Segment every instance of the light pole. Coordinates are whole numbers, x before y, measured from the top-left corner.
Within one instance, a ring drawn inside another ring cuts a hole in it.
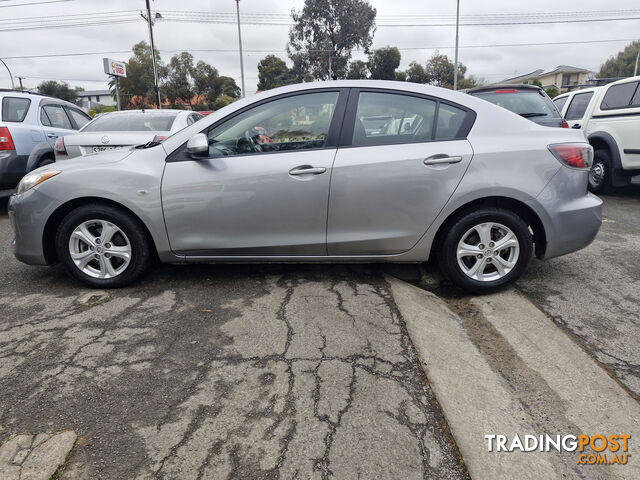
[[[241,29],[239,7],[239,0],[236,0],[237,20],[238,33],[239,47],[240,62],[241,78],[241,87],[242,89],[241,94],[244,99],[245,95],[245,82],[243,62],[242,40],[241,35]]]
[[[458,77],[458,52],[459,30],[459,10],[460,0],[457,0],[456,21],[456,27],[455,50],[454,73],[453,89],[457,91]]]
[[[12,90],[15,88],[14,83],[13,77],[9,68],[5,62],[1,59],[0,60],[7,70],[9,74],[11,82],[11,86]]]
[[[159,89],[159,85],[157,64],[155,52],[155,47],[153,33],[153,25],[152,21],[150,8],[150,4],[149,0],[146,0],[146,7],[147,13],[146,18],[148,25],[149,34],[150,40],[151,52],[153,68],[154,82],[154,88],[158,109],[161,109],[161,99]]]

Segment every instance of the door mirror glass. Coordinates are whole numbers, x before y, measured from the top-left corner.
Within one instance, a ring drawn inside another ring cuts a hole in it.
[[[209,146],[207,136],[202,133],[198,133],[190,138],[187,143],[187,153],[193,158],[204,158],[208,157],[209,150]]]

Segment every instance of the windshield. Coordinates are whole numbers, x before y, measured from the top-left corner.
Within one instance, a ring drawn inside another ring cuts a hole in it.
[[[560,114],[550,99],[536,90],[529,90],[506,89],[502,90],[492,90],[472,93],[474,95],[525,117],[539,117],[560,118]]]
[[[158,131],[165,132],[170,131],[178,113],[134,112],[131,113],[120,113],[111,115],[107,114],[97,118],[86,126],[82,131],[87,132],[126,131],[127,132],[148,132]]]

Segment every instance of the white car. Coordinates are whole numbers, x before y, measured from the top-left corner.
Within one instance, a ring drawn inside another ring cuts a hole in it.
[[[594,162],[589,177],[589,189],[596,193],[604,193],[614,188],[628,185],[632,177],[640,174],[640,75],[620,80],[598,88],[580,90],[553,99],[557,104],[563,102],[562,112],[572,128],[582,128],[595,152]]]
[[[80,156],[139,145],[154,141],[160,141],[204,117],[198,112],[183,110],[147,110],[128,110],[117,112],[111,112],[98,116],[88,123],[76,134],[59,137],[54,148],[56,161],[64,160]]]

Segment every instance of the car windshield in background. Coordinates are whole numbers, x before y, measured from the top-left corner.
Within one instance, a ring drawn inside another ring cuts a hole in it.
[[[107,114],[96,119],[81,131],[86,132],[127,131],[135,132],[158,131],[170,131],[178,113],[156,113],[152,112],[148,113],[120,113],[111,115]]]
[[[481,98],[527,118],[539,117],[560,118],[560,115],[550,99],[542,95],[536,90],[524,89],[520,90],[516,89],[498,89],[486,91],[473,92],[473,95]]]

